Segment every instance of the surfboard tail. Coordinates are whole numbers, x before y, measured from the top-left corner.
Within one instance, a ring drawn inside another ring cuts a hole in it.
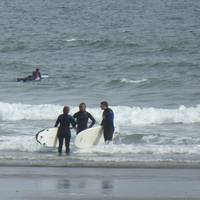
[[[38,137],[39,133],[38,133],[34,136],[36,137],[36,141],[41,144],[39,140],[38,142]]]
[[[76,137],[74,142],[76,147],[81,148],[87,148],[92,147],[98,144],[102,137],[102,131],[103,133],[102,129],[103,130],[101,126],[99,126],[95,127],[89,128],[79,133]]]
[[[58,130],[56,136],[54,140],[53,147],[56,147],[57,142],[58,138]]]
[[[41,144],[41,141],[40,143],[38,136],[39,138],[39,134],[43,131],[44,131],[44,129],[40,131],[34,136],[36,137],[36,141]]]
[[[35,136],[36,137],[36,141],[42,145],[48,147],[54,147],[54,149],[57,145],[57,134],[58,128],[56,127],[52,127],[54,128],[50,128],[44,129],[38,132]]]
[[[103,133],[103,128],[102,126],[98,133],[98,135],[96,139],[93,144],[93,145],[97,145],[98,144]]]

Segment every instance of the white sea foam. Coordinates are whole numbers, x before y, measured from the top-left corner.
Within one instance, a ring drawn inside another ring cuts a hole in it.
[[[0,102],[0,120],[10,121],[13,120],[24,120],[22,119],[29,120],[36,120],[51,119],[55,119],[56,117],[60,112],[62,108],[58,105],[43,104],[41,105],[33,105],[17,103],[18,104],[12,104]]]
[[[135,80],[131,80],[124,78],[119,81],[122,83],[131,83],[136,84],[140,83],[148,81],[146,80],[148,79]]]
[[[73,150],[74,154],[91,154],[108,155],[130,154],[131,155],[127,157],[131,157],[135,155],[145,155],[143,154],[159,156],[160,155],[180,155],[178,154],[187,155],[199,155],[200,153],[200,145],[195,144],[185,145],[174,145],[170,144],[168,145],[162,144],[163,145],[153,144],[120,144],[98,145],[92,148],[78,149],[74,149],[73,141],[72,140],[71,147]],[[14,151],[31,152],[35,152],[47,149],[38,143],[36,141],[34,136],[27,136],[20,135],[16,136],[1,136],[0,139],[0,150]],[[52,151],[54,151],[53,148]]]
[[[116,120],[119,126],[125,124],[130,125],[137,125],[150,124],[181,123],[191,123],[200,122],[200,105],[198,105],[194,107],[190,107],[180,106],[179,108],[175,109],[166,109],[150,107],[151,108],[132,107],[128,107],[124,106],[114,107],[113,109],[116,114]]]
[[[76,41],[78,40],[75,38],[69,38],[71,39],[66,39],[67,42],[71,42]]]
[[[193,107],[189,107],[181,106],[176,109],[167,109],[150,107],[148,108],[135,107],[121,106],[116,106],[112,107],[115,114],[115,126],[130,126],[139,125],[154,124],[177,123],[193,123],[200,122],[200,105]],[[41,105],[17,104],[12,104],[8,103],[0,102],[0,120],[6,121],[23,120],[55,120],[60,113],[62,113],[62,106],[60,105],[43,104]],[[88,108],[88,110],[96,119],[99,123],[101,121],[102,111],[98,108]],[[71,114],[75,113],[78,109],[78,107],[71,107]]]
[[[0,139],[1,143],[0,144],[0,150],[8,150],[19,151],[30,152],[34,152],[40,150],[42,146],[38,143],[36,142],[35,137],[36,136],[24,136],[20,135],[22,136],[1,136]]]
[[[113,144],[109,145],[99,145],[93,148],[78,149],[77,152],[80,153],[88,154],[89,153],[96,153],[109,155],[116,154],[114,155],[121,154],[133,154],[138,155],[142,154],[159,155],[165,155],[170,154],[168,155],[185,154],[189,155],[192,154],[200,154],[200,145],[155,145],[151,144],[145,145],[138,145],[128,144],[130,145],[125,144],[115,145],[116,144]]]

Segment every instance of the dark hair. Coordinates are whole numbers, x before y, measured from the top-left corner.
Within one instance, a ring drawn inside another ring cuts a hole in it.
[[[85,106],[87,105],[83,102],[79,104],[79,108],[83,106],[87,107]]]
[[[107,101],[103,101],[102,100],[101,105],[108,107],[108,102]]]
[[[67,114],[66,113],[68,114],[70,109],[68,106],[64,106],[63,110],[63,113]]]

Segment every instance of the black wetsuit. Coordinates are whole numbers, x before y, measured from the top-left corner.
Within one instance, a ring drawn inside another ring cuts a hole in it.
[[[28,76],[24,78],[17,78],[17,81],[24,81],[22,82],[30,81],[34,81],[35,80],[33,76],[31,75]]]
[[[40,80],[41,78],[41,73],[36,71],[35,71],[31,74],[33,75],[30,75],[24,78],[17,78],[17,81],[23,81],[24,82],[29,81]]]
[[[57,135],[59,140],[59,144],[58,151],[60,154],[62,151],[63,141],[65,138],[66,153],[69,153],[70,151],[70,150],[69,146],[71,137],[70,124],[74,127],[75,127],[76,123],[74,119],[71,115],[65,114],[61,114],[58,118],[56,122],[55,127],[57,127],[59,123],[60,125],[58,129],[58,135]]]
[[[114,115],[113,111],[109,108],[108,108],[104,110],[103,115],[103,119],[101,123],[102,127],[103,125],[104,139],[106,141],[112,141],[112,139],[114,131]]]
[[[80,111],[76,113],[72,116],[76,119],[77,127],[77,134],[82,131],[88,128],[88,119],[90,119],[92,121],[90,125],[89,126],[90,129],[95,123],[95,120],[93,116],[88,112],[84,111]]]
[[[41,77],[41,73],[38,71],[34,71],[32,74],[34,80],[38,79],[38,77],[40,81]]]

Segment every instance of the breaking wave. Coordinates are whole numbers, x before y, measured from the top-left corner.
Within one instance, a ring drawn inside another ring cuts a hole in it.
[[[200,104],[193,107],[186,107],[182,105],[175,109],[170,109],[150,107],[144,108],[140,107],[118,106],[113,106],[112,108],[115,114],[115,121],[116,125],[127,125],[129,126],[134,125],[157,124],[183,123],[195,123],[200,122]],[[29,120],[55,120],[60,113],[62,113],[62,106],[60,105],[47,104],[35,105],[24,104],[18,103],[14,104],[2,102],[0,102],[0,120],[3,121]],[[97,121],[101,121],[102,111],[98,108],[88,108],[87,110],[95,117]],[[71,114],[75,113],[78,109],[78,107],[71,107]]]

